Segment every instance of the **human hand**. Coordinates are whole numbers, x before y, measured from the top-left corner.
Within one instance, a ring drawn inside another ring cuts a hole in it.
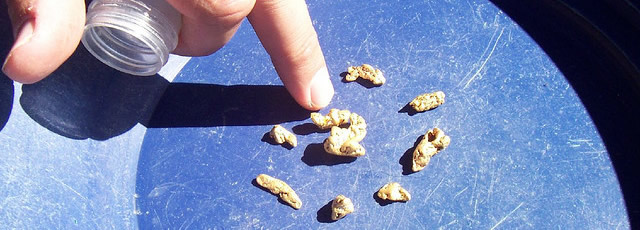
[[[301,106],[311,110],[317,110],[328,105],[334,93],[322,52],[305,3],[299,0],[226,0],[222,1],[208,0],[166,0],[182,14],[182,23],[178,45],[173,53],[189,56],[200,56],[212,54],[229,41],[246,16],[249,20],[269,55],[277,72],[288,91]],[[3,72],[13,80],[24,83],[33,83],[41,80],[58,68],[74,51],[81,38],[85,21],[85,3],[81,0],[7,0],[8,9],[14,32],[15,42],[2,67]]]

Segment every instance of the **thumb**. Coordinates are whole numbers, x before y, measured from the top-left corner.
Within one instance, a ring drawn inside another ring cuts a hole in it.
[[[81,38],[85,21],[85,5],[83,0],[7,0],[9,14],[13,28],[15,40],[14,44],[6,58],[2,67],[2,71],[13,80],[24,83],[34,83],[46,77],[56,69],[73,53]]]

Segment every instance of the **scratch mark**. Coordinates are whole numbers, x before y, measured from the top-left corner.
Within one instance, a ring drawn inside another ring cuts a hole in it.
[[[160,224],[160,229],[164,229],[164,227],[160,218],[160,217],[155,209],[153,211],[155,215],[155,217],[158,221],[156,222]]]
[[[598,151],[587,151],[579,152],[582,154],[603,154],[607,152],[606,150],[600,150]]]
[[[76,190],[70,186],[65,183],[61,180],[53,176],[50,176],[51,179],[59,183],[64,187],[68,189],[79,196],[80,197],[85,200],[89,200],[86,197],[81,194]]]
[[[356,56],[360,56],[360,52],[364,45],[365,45],[372,34],[372,32],[371,32],[367,33],[367,34],[365,38],[361,43],[356,53]]]
[[[387,223],[389,223],[387,228],[385,229],[391,229],[391,226],[395,218],[396,210],[397,209],[392,209],[392,212],[390,221]]]
[[[459,42],[469,40],[469,38],[467,38],[471,35],[468,33],[467,33],[463,35],[458,39],[449,44],[443,44],[438,46],[438,48],[444,48],[444,47],[448,48],[452,48],[456,46]],[[484,52],[483,55],[484,57]],[[468,77],[468,74],[467,75]]]
[[[413,53],[414,46],[411,44],[409,44],[409,49],[405,58],[404,65],[402,69],[402,72],[406,72],[409,67],[410,59],[413,56],[412,52]]]
[[[414,17],[408,21],[404,23],[400,27],[398,30],[401,30],[406,26],[414,22],[415,21],[420,22],[420,14],[418,13],[416,13]]]
[[[524,203],[525,202],[521,202],[518,206],[505,216],[499,221],[491,228],[490,229],[490,230],[494,230],[495,228],[501,224],[511,215],[521,207]]]
[[[469,204],[470,206],[473,202],[473,197],[474,197],[477,185],[478,173],[477,169],[474,177],[474,185],[473,185]]]
[[[482,15],[478,15],[474,8],[469,1],[466,1],[467,5],[469,6],[470,10],[472,13],[473,17],[476,22],[481,21],[479,20],[478,20],[477,16],[481,16]]]
[[[423,224],[421,220],[416,216],[414,216],[415,222],[416,222],[422,227],[419,229],[427,229]]]
[[[400,214],[401,217],[406,215],[405,214],[405,213],[407,209],[407,206],[403,206],[402,211]],[[403,224],[403,220],[404,222],[405,218],[400,218],[400,222],[396,225],[398,226],[402,226]]]
[[[443,218],[445,211],[444,213],[444,208],[441,212],[440,218],[439,219],[437,225],[441,225],[440,224]],[[425,229],[424,227],[423,229]]]
[[[570,142],[590,142],[593,140],[587,139],[569,139]]]
[[[591,161],[597,160],[602,158],[598,157],[600,156],[595,156],[593,157],[585,158],[569,160],[565,160],[553,161],[550,163],[555,164],[564,163],[566,164],[578,162]]]
[[[256,151],[256,152],[252,158],[251,157],[251,161],[255,160],[255,158],[262,152],[260,151]]]
[[[477,214],[477,209],[478,199],[476,198],[474,205],[474,216],[478,215]]]
[[[493,41],[493,45],[489,53],[480,66],[471,77],[467,81],[463,89],[465,89],[469,86],[471,82],[475,80],[477,76],[479,76],[481,71],[483,70],[485,66],[492,56],[496,48],[498,43],[504,32],[505,28],[503,27],[502,29],[495,40]],[[483,53],[486,53],[489,48],[492,44],[490,42]],[[494,33],[494,37],[498,29],[497,27]],[[466,79],[469,73],[471,73],[470,71],[464,79]]]
[[[282,230],[292,228],[290,227],[294,226],[294,223],[290,224],[287,226],[283,228],[282,229]]]
[[[496,182],[500,179],[496,178],[494,178],[495,174],[492,174],[491,177],[491,179],[489,187],[487,193],[486,200],[488,201],[490,198],[492,194],[495,182]],[[500,173],[500,171],[497,172]]]
[[[465,188],[460,191],[455,195],[454,194],[454,199],[465,191],[470,187],[468,186],[465,187]]]
[[[352,187],[352,191],[357,191],[357,187],[359,179],[359,178],[361,171],[359,167],[357,170],[357,172],[355,176],[355,180]]]
[[[436,14],[430,2],[431,1],[427,1],[427,4],[431,13],[435,18],[436,16]]]
[[[436,187],[429,193],[425,200],[425,202],[431,197],[436,190],[440,187],[444,180],[444,177],[443,177]]]
[[[197,220],[195,219],[199,219],[202,215],[198,215],[198,216],[193,217],[188,220],[186,220],[181,224],[182,225],[178,228],[182,230],[183,229],[189,229],[189,227]]]
[[[169,153],[160,157],[159,156],[159,161],[154,164],[149,168],[154,169],[160,165],[165,162],[175,154],[174,152],[170,153]]]
[[[312,184],[314,183],[310,182],[306,184],[305,184],[298,189],[302,190],[306,188]]]
[[[374,169],[372,165],[371,160],[368,156],[365,156],[367,160],[369,166],[369,170],[374,171]]]
[[[447,226],[453,225],[453,224],[457,223],[458,220],[456,219],[457,220],[453,220],[446,225],[441,227],[441,229]]]
[[[572,147],[578,147],[582,145],[579,143],[583,143],[585,144],[594,151],[599,152],[601,152],[599,148],[596,148],[596,147],[592,140],[582,139],[569,139],[570,142],[572,142]]]

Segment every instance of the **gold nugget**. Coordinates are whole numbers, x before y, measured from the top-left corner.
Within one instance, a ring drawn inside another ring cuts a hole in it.
[[[423,112],[429,110],[435,109],[437,107],[441,105],[445,102],[445,95],[442,91],[438,91],[436,92],[423,94],[418,96],[409,103],[410,106],[417,112]]]
[[[297,139],[295,135],[283,127],[279,125],[275,125],[271,130],[269,134],[270,134],[270,137],[274,139],[276,143],[280,144],[287,143],[293,147],[297,147]]]
[[[350,126],[347,128],[341,128],[337,126],[331,127],[331,135],[322,143],[326,152],[335,155],[342,156],[357,157],[365,155],[365,150],[363,146],[358,143],[366,136],[366,122],[362,117],[355,113],[350,113],[349,120]]]
[[[354,206],[350,198],[348,198],[343,195],[338,195],[332,202],[331,206],[332,210],[331,219],[333,220],[337,220],[341,219],[354,211]]]
[[[411,196],[409,192],[400,186],[400,184],[395,182],[392,182],[385,185],[381,188],[378,190],[377,195],[380,199],[392,201],[401,201],[405,202],[410,200]]]
[[[292,207],[296,209],[301,209],[302,202],[298,196],[292,188],[287,184],[285,182],[267,175],[265,174],[261,174],[257,176],[256,181],[262,187],[269,190],[272,194],[277,195],[285,202],[289,204]]]
[[[416,172],[423,170],[430,161],[430,159],[440,151],[447,147],[450,143],[450,137],[444,134],[444,132],[438,128],[433,128],[435,129],[428,130],[421,141],[418,144],[416,148],[413,153],[412,170]]]
[[[317,112],[311,113],[310,117],[312,121],[318,128],[323,129],[328,129],[334,126],[339,126],[348,123],[351,113],[349,110],[330,109],[329,113],[325,116]]]
[[[354,81],[358,78],[362,78],[370,81],[375,85],[383,85],[386,81],[382,73],[379,69],[376,69],[370,65],[364,64],[360,66],[354,66],[348,67],[348,73],[345,77],[345,80],[350,82]]]

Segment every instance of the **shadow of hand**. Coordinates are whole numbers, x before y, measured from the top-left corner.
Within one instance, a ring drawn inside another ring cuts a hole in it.
[[[296,121],[308,119],[310,112],[299,106],[283,86],[257,85],[237,85],[229,86],[206,84],[178,83],[172,83],[166,90],[150,120],[145,125],[150,128],[175,127],[202,127],[225,126],[271,125],[291,121]]]
[[[134,127],[137,123],[147,119],[169,82],[160,76],[140,77],[125,74],[110,68],[95,59],[83,46],[79,46],[71,58],[52,74],[40,82],[22,86],[22,95],[20,99],[20,104],[28,115],[39,124],[53,132],[72,139],[86,139],[105,140],[123,133]]]
[[[13,104],[14,90],[13,81],[8,78],[4,73],[0,72],[0,131],[4,128],[9,118]],[[13,40],[12,32],[7,10],[0,10],[0,57],[2,61],[6,58],[13,44]],[[6,8],[1,8],[4,6],[1,2],[0,4],[0,8],[4,9]]]
[[[142,77],[125,74],[110,68],[93,58],[84,47],[80,46],[71,58],[50,76],[35,84],[23,85],[23,93],[20,102],[26,113],[39,124],[53,132],[74,139],[86,139],[105,140],[123,133],[134,127],[139,122],[150,128],[167,127],[205,127],[229,125],[237,126],[275,124],[297,120],[303,120],[309,118],[309,112],[298,105],[283,86],[243,85],[228,86],[207,84],[179,83],[170,83],[160,76]]]

